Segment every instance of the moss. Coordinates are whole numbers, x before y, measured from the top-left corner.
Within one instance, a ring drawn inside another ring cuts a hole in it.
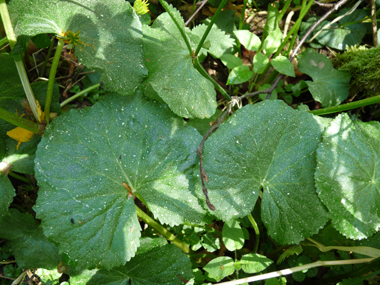
[[[352,93],[356,93],[360,92],[359,97],[371,97],[380,94],[380,46],[375,48],[367,49],[362,46],[349,47],[346,52],[337,56],[337,62],[334,64],[337,69],[349,72],[352,76],[350,84]]]

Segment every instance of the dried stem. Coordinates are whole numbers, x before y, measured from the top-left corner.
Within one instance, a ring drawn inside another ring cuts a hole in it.
[[[300,41],[292,53],[291,57],[290,57],[289,61],[292,62],[292,61],[303,44],[310,35],[318,25],[319,25],[331,14],[336,10],[337,10],[344,4],[349,0],[342,0],[338,2],[328,11],[317,21],[311,26],[307,32]],[[284,75],[280,74],[275,82],[270,89],[272,89],[272,91],[268,94],[266,99],[270,99],[271,94],[276,87],[278,83]]]
[[[377,28],[376,11],[376,4],[375,0],[371,0],[371,9],[372,27],[373,39],[374,47],[378,46],[378,41]]]
[[[203,168],[202,159],[203,147],[205,142],[212,132],[214,132],[224,120],[228,112],[228,110],[224,110],[223,112],[219,114],[219,118],[217,119],[215,124],[211,127],[204,137],[200,145],[197,150],[197,153],[199,157],[200,174],[201,178],[202,186],[202,190],[206,198],[206,203],[210,210],[214,211],[215,209],[214,205],[212,205],[210,201],[208,196],[208,192],[204,181],[208,182],[208,178],[205,169]]]
[[[192,20],[203,7],[208,1],[209,0],[205,0],[203,1],[202,2],[200,6],[193,14],[188,20],[185,24],[185,28]]]

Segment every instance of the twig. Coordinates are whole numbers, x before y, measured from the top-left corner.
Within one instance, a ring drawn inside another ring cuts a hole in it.
[[[334,6],[334,4],[332,3],[321,3],[317,1],[314,1],[314,3],[322,7],[330,8]]]
[[[343,15],[339,16],[332,21],[332,22],[327,24],[322,28],[314,35],[313,36],[308,42],[309,44],[312,41],[324,30],[331,27],[331,25],[337,22],[346,16],[347,16],[353,13],[361,3],[362,1],[363,0],[359,0],[348,12]]]
[[[376,11],[376,4],[375,0],[371,0],[371,13],[372,21],[373,39],[374,47],[377,47],[378,45],[378,39],[377,28]]]
[[[200,6],[193,14],[188,20],[187,22],[186,20],[185,27],[192,21],[192,20],[196,15],[203,7],[208,1],[209,0],[203,0]]]
[[[292,53],[291,57],[290,57],[289,61],[292,62],[298,51],[309,36],[320,23],[321,23],[332,13],[336,10],[337,10],[344,4],[349,0],[342,0],[337,3],[328,11],[317,21],[312,25],[300,41]],[[271,88],[273,90],[267,95],[266,99],[270,99],[271,94],[276,87],[278,83],[281,79],[283,76],[281,73]]]
[[[216,122],[209,130],[204,137],[200,145],[197,149],[197,153],[199,157],[200,174],[201,178],[202,186],[202,190],[206,198],[206,203],[210,210],[214,211],[215,210],[215,206],[211,204],[210,200],[209,200],[207,188],[206,188],[204,180],[206,180],[206,182],[208,182],[208,178],[205,170],[203,167],[202,161],[203,147],[205,142],[212,132],[214,132],[224,120],[228,112],[228,110],[224,110],[221,114],[222,114]]]
[[[327,261],[318,261],[311,263],[295,267],[285,269],[268,273],[263,274],[230,281],[219,283],[214,284],[221,285],[235,285],[262,280],[283,276],[309,269],[321,266],[345,265],[352,264],[369,263],[376,258],[364,258],[362,259],[341,260]]]

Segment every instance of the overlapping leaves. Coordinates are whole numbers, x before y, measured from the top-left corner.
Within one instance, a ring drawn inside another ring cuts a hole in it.
[[[60,117],[53,121],[47,130],[37,150],[36,167],[36,175],[40,188],[36,207],[37,217],[41,219],[45,234],[60,244],[60,248],[81,265],[87,267],[95,267],[100,262],[106,269],[121,265],[133,257],[139,244],[140,228],[136,214],[134,199],[128,197],[131,191],[144,202],[161,222],[173,225],[187,221],[199,223],[203,220],[204,211],[199,205],[196,197],[189,190],[189,182],[187,175],[196,160],[195,150],[201,139],[197,131],[178,118],[165,105],[137,96],[125,97],[115,94],[108,94],[106,99],[83,111],[71,111],[69,115]]]
[[[216,209],[213,213],[218,217],[226,221],[232,218],[243,217],[251,212],[262,188],[263,194],[261,205],[262,219],[268,229],[268,233],[280,243],[296,243],[317,232],[327,222],[327,215],[317,195],[314,185],[314,172],[316,164],[315,151],[319,143],[322,130],[312,115],[290,108],[280,101],[267,101],[254,105],[247,105],[233,115],[227,122],[223,123],[216,133],[205,142],[203,162],[209,181],[206,185],[208,189],[210,200]]]
[[[193,60],[185,43],[176,25],[170,17],[168,13],[162,13],[155,21],[152,27],[143,26],[145,64],[149,71],[149,75],[146,81],[146,87],[151,88],[162,98],[177,115],[188,118],[193,118],[195,117],[204,118],[212,116],[215,112],[216,108],[216,94],[212,83],[203,77],[193,66]],[[184,22],[178,11],[171,7],[174,14],[184,30]]]
[[[110,83],[110,88],[121,93],[126,89],[132,90],[137,88],[147,73],[143,63],[142,39],[141,24],[135,12],[128,2],[115,0],[105,1],[98,0],[88,1],[83,0],[71,1],[41,0],[15,0],[10,2],[9,7],[12,21],[15,26],[15,32],[17,36],[23,35],[32,36],[44,33],[51,33],[55,35],[71,31],[79,34],[80,39],[86,46],[82,45],[76,46],[76,54],[81,62],[88,67],[97,67],[103,69],[105,73],[105,80]]]
[[[378,209],[380,202],[380,175],[379,168],[380,146],[379,142],[380,138],[380,124],[377,122],[365,123],[352,121],[346,114],[337,117],[327,129],[323,136],[323,141],[318,149],[317,154],[318,167],[316,173],[316,183],[319,195],[321,199],[331,212],[333,226],[346,236],[353,239],[359,239],[368,238],[377,231],[380,225],[380,215]]]
[[[70,280],[78,285],[85,284],[91,285],[106,284],[129,284],[128,282],[132,282],[131,284],[148,285],[178,285],[183,284],[183,280],[189,280],[193,275],[191,268],[191,263],[187,256],[178,248],[173,245],[166,244],[165,240],[162,241],[165,243],[155,247],[151,247],[152,242],[153,244],[158,239],[150,239],[145,238],[141,247],[137,252],[135,257],[129,262],[126,265],[109,270],[98,270],[84,271],[81,275],[73,276]]]
[[[14,61],[10,55],[5,53],[0,55],[0,78],[7,78],[7,80],[0,80],[0,107],[10,112],[29,119],[34,116],[28,113],[28,104],[22,101],[26,100],[25,93],[22,87]],[[3,156],[1,156],[1,160],[6,162],[12,165],[12,170],[21,173],[31,174],[34,170],[34,161],[36,148],[41,138],[39,135],[35,135],[32,140],[26,143],[22,143],[17,150],[17,141],[7,136],[7,132],[15,128],[15,126],[4,120],[0,120],[0,139],[4,146],[5,147]],[[38,82],[31,84],[31,86],[36,98],[42,106],[44,105],[47,91],[47,82]],[[51,107],[51,111],[60,113],[59,96],[58,84],[54,84],[53,97]]]

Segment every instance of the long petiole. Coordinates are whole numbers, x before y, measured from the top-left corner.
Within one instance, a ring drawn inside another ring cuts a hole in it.
[[[251,214],[250,214],[247,216],[253,227],[256,235],[255,240],[253,251],[253,253],[257,253],[258,247],[259,246],[260,232],[256,222],[255,221]]]
[[[52,100],[53,92],[54,88],[55,78],[63,47],[65,42],[64,41],[60,39],[57,46],[55,53],[50,71],[48,85],[46,98],[44,112],[45,112],[45,116],[46,124],[49,125],[50,108]]]
[[[165,0],[159,0],[159,1],[163,7],[170,16],[174,22],[182,36],[185,42],[190,54],[192,54],[192,51],[189,39],[188,38],[183,27],[182,28],[181,24],[171,10]]]
[[[362,107],[373,104],[380,103],[380,95],[378,95],[373,97],[345,104],[339,105],[340,106],[329,107],[321,109],[310,111],[308,111],[314,115],[323,115],[340,112],[353,109]]]
[[[78,98],[86,93],[98,88],[99,88],[100,84],[96,84],[94,85],[89,87],[83,90],[71,97],[62,102],[60,105],[61,108],[70,102]]]
[[[36,123],[28,120],[21,117],[2,108],[0,108],[0,119],[2,119],[18,127],[20,127],[35,133],[42,135],[43,133],[43,127],[40,129],[39,125]]]
[[[38,122],[40,122],[40,119],[38,115],[37,109],[37,105],[36,100],[32,91],[25,67],[22,58],[20,54],[14,56],[15,63],[27,98],[33,114]],[[0,13],[3,23],[3,24],[11,49],[13,49],[17,41],[16,36],[13,29],[7,5],[5,0],[0,0]]]
[[[191,253],[190,248],[186,244],[179,240],[176,236],[171,233],[165,228],[154,220],[138,207],[136,205],[137,215],[138,217],[161,234],[169,241],[175,245],[179,248],[185,253],[187,254]]]

